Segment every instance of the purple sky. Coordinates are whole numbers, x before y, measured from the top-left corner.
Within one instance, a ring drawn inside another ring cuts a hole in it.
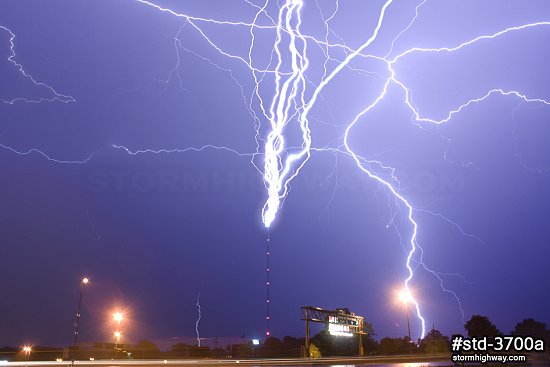
[[[0,183],[0,345],[41,344],[70,344],[81,276],[92,279],[84,294],[80,339],[84,341],[111,340],[110,312],[116,307],[126,308],[130,319],[123,326],[127,341],[195,336],[197,293],[202,304],[201,336],[262,336],[265,330],[265,231],[260,216],[266,197],[262,176],[250,161],[256,149],[255,123],[248,106],[259,116],[252,73],[243,62],[222,55],[186,20],[134,0],[57,1],[5,0],[0,3],[0,163],[4,170]],[[550,104],[550,75],[548,71],[550,24],[540,24],[476,42],[453,52],[412,52],[392,65],[421,116],[438,121],[470,100],[482,98],[491,90],[520,93],[508,95],[495,92],[479,103],[471,103],[445,123],[416,122],[402,90],[394,83],[377,106],[361,116],[349,135],[349,145],[357,155],[393,167],[400,184],[394,188],[411,203],[418,228],[417,242],[424,250],[412,259],[416,274],[410,283],[429,328],[433,325],[447,335],[463,331],[463,323],[474,314],[485,314],[505,333],[528,316],[550,324],[548,221],[550,217]],[[388,74],[384,61],[358,57],[325,88],[309,114],[313,148],[318,148],[297,176],[271,230],[271,332],[277,336],[304,334],[299,306],[348,307],[372,323],[378,337],[406,335],[405,314],[393,295],[407,276],[405,264],[412,229],[404,206],[381,184],[361,172],[342,146],[347,125],[379,96]],[[550,4],[546,1],[486,1],[395,0],[387,9],[378,37],[364,52],[383,59],[396,39],[388,60],[412,48],[452,48],[483,35],[492,35],[511,27],[550,21]],[[341,0],[335,14],[335,0],[307,0],[302,11],[302,33],[324,42],[327,31],[322,20],[331,16],[328,42],[356,49],[371,36],[384,1]],[[157,4],[194,17],[250,23],[263,1],[153,1]],[[192,21],[222,51],[248,59],[250,27]],[[308,99],[323,75],[326,48],[309,39]],[[253,58],[258,68],[267,67],[273,50],[274,29],[257,30]],[[128,147],[129,151],[196,148],[211,145],[233,149],[131,154],[112,145]],[[267,73],[259,92],[268,104],[274,93],[273,75]],[[347,56],[341,47],[333,47],[327,65],[329,72]],[[14,34],[14,59],[34,79],[26,78],[10,60],[10,31]],[[300,145],[299,131],[290,123],[287,137],[290,145]],[[269,133],[269,122],[260,117],[260,140]],[[265,10],[276,21],[279,10],[272,0]],[[412,316],[413,338],[420,337],[420,321]],[[262,168],[263,139],[254,162]],[[261,14],[257,24],[269,25],[269,19]],[[387,180],[388,171],[376,171]]]

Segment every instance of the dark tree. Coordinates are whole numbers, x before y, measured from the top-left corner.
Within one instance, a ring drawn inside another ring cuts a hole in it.
[[[190,357],[195,358],[207,358],[211,356],[213,356],[218,357],[224,353],[219,350],[220,349],[215,349],[211,350],[210,347],[206,346],[193,346],[190,351]]]
[[[290,336],[285,336],[282,341],[282,343],[284,346],[293,347],[300,346],[304,345],[305,339],[303,338],[298,338]]]
[[[374,339],[374,335],[376,335],[373,327],[371,323],[364,321],[363,327],[363,331],[367,334],[362,335],[362,342],[365,355],[368,355],[375,354],[377,350],[378,346],[378,342]]]
[[[477,315],[473,315],[471,319],[465,323],[465,328],[469,337],[495,336],[502,334],[492,322],[485,316]]]
[[[297,357],[301,356],[302,352],[302,348],[304,347],[305,343],[305,338],[298,338],[289,336],[285,336],[282,341],[282,343],[284,350],[284,355],[290,357],[292,356]]]
[[[365,356],[366,355],[370,355],[375,354],[378,348],[378,342],[373,338],[371,334],[366,334],[368,335],[362,335],[362,342]]]
[[[378,345],[378,354],[385,355],[408,354],[409,350],[410,341],[408,337],[402,338],[385,338],[381,339]]]
[[[180,342],[173,345],[172,344],[171,351],[171,355],[176,358],[182,358],[189,357],[194,346]]]
[[[433,329],[420,341],[419,348],[422,353],[431,354],[445,353],[449,352],[449,338],[443,335],[438,329]]]
[[[546,342],[547,346],[550,342],[550,332],[547,328],[547,326],[545,323],[537,321],[531,318],[527,319],[524,319],[521,323],[517,323],[513,331],[512,330],[512,335],[525,336],[530,336],[538,338],[543,338]]]
[[[139,359],[153,359],[160,358],[160,351],[158,347],[152,342],[148,340],[140,340],[137,344],[130,349],[131,354],[132,358]]]
[[[275,337],[267,337],[259,349],[260,351],[260,356],[265,357],[275,357],[279,356],[284,353],[283,352],[283,345],[280,339],[279,339]]]

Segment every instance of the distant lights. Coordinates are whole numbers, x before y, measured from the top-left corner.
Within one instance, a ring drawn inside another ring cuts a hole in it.
[[[260,343],[259,339],[253,339],[252,342],[253,345],[259,345]]]

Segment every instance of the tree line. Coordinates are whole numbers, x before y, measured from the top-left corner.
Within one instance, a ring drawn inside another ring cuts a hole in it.
[[[74,359],[78,360],[99,359],[135,359],[228,358],[264,358],[287,357],[356,356],[359,352],[359,335],[350,337],[334,336],[323,330],[310,339],[310,351],[305,350],[305,338],[286,336],[281,339],[269,336],[258,345],[252,343],[228,345],[224,348],[213,348],[182,343],[176,343],[168,350],[162,350],[152,342],[144,339],[135,344],[117,345],[110,343],[93,343],[86,348],[63,348],[33,347],[32,353],[25,353],[19,348],[0,348],[0,360],[37,360]],[[372,327],[366,322],[366,334],[360,337],[365,355],[435,354],[450,353],[450,337],[433,328],[421,339],[414,342],[406,336],[399,338],[385,337],[377,341]],[[550,346],[550,331],[545,323],[529,318],[517,323],[510,335],[530,336],[544,339],[546,346]],[[495,336],[503,334],[486,316],[474,315],[463,325],[468,337]]]

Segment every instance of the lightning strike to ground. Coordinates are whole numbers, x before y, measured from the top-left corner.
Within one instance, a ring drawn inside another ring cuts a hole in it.
[[[200,335],[199,330],[199,325],[202,315],[201,311],[200,298],[200,293],[199,291],[196,301],[197,311],[198,313],[198,317],[195,323],[195,327],[197,339],[197,346],[200,347],[201,345]]]
[[[127,154],[200,152],[209,149],[224,151],[241,156],[248,156],[263,177],[267,197],[261,213],[263,225],[269,229],[277,219],[284,201],[289,195],[291,182],[297,177],[313,152],[330,152],[351,158],[359,170],[386,190],[405,213],[411,230],[406,242],[404,290],[409,294],[421,326],[420,337],[425,337],[426,322],[411,286],[416,268],[420,267],[438,279],[442,290],[454,296],[464,319],[464,311],[459,296],[445,287],[443,277],[458,275],[431,270],[423,261],[423,250],[418,242],[419,224],[415,215],[419,211],[427,211],[415,207],[412,201],[401,193],[398,179],[393,168],[380,161],[365,158],[355,152],[350,142],[353,130],[386,96],[391,87],[401,91],[403,104],[410,111],[412,122],[419,126],[426,124],[440,125],[448,122],[457,114],[477,103],[482,103],[492,96],[513,97],[523,102],[550,105],[549,100],[528,96],[526,92],[496,88],[463,102],[440,118],[425,117],[414,104],[410,87],[400,80],[394,67],[399,63],[406,63],[408,55],[415,53],[459,53],[462,49],[487,42],[512,32],[532,32],[536,29],[549,26],[550,22],[539,22],[510,27],[488,35],[481,35],[454,46],[435,48],[423,48],[413,47],[393,56],[394,46],[398,39],[411,29],[429,0],[418,2],[414,16],[392,41],[385,57],[367,54],[368,49],[378,38],[385,21],[386,13],[393,10],[394,0],[384,1],[377,15],[377,22],[369,37],[356,49],[350,48],[331,28],[329,23],[338,16],[339,4],[338,0],[327,18],[319,8],[325,27],[325,33],[322,40],[301,32],[303,0],[287,0],[279,2],[277,18],[268,14],[268,0],[261,5],[243,0],[257,12],[251,21],[233,21],[196,17],[165,8],[147,0],[132,0],[168,15],[181,18],[205,40],[219,55],[238,62],[249,70],[254,80],[254,85],[249,97],[245,95],[243,86],[235,79],[231,71],[184,47],[178,33],[174,39],[178,59],[176,68],[170,72],[169,79],[181,64],[179,49],[183,49],[229,73],[239,86],[247,109],[254,121],[256,153],[242,153],[233,148],[211,145],[205,145],[199,148],[131,150],[121,145],[113,145],[112,148],[124,150]],[[367,101],[363,107],[347,125],[339,147],[317,147],[313,146],[309,114],[333,79],[345,70],[368,72],[352,66],[351,62],[358,58],[374,60],[385,66],[386,75],[375,74],[383,80],[383,86],[372,101]],[[201,26],[205,24],[226,27],[249,28],[250,42],[246,56],[232,54],[216,43]],[[18,98],[1,101],[12,104],[17,101],[40,102],[44,100],[74,102],[74,98],[58,93],[48,85],[37,81],[15,61],[14,42],[15,35],[7,27],[0,27],[10,34],[11,54],[8,59],[24,77],[29,79],[36,85],[49,89],[54,94],[51,99],[29,100]],[[275,35],[269,65],[258,66],[253,56],[256,45],[255,31],[273,31]],[[312,46],[320,48],[324,54],[322,78],[314,84],[306,74],[312,66],[308,50]],[[22,153],[4,145],[0,147],[25,155],[36,152],[57,163],[86,163],[92,156],[84,161],[66,161],[53,159],[35,148]],[[299,128],[301,143],[297,146],[288,144],[288,131],[290,127]],[[267,78],[275,84],[268,97],[262,94]],[[467,233],[455,223],[442,216],[443,220],[457,227],[463,235],[482,241],[477,237]],[[330,55],[333,49],[343,51],[345,56],[341,61]],[[200,347],[198,328],[201,314],[198,294],[197,301],[199,317],[196,323],[197,340]],[[269,129],[265,137],[260,135],[263,120]],[[329,43],[330,35],[340,39],[341,43]],[[254,159],[258,156],[263,160],[261,165],[256,165]],[[261,15],[268,20],[261,23]],[[336,63],[332,70],[327,66]]]

